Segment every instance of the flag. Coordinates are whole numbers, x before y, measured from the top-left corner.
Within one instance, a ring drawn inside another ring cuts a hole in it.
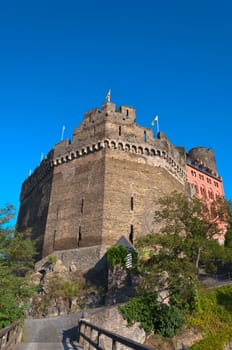
[[[158,120],[158,115],[156,115],[154,119],[153,119],[151,124],[153,127]]]
[[[111,95],[111,91],[110,88],[106,96],[106,101],[109,102],[110,102]]]

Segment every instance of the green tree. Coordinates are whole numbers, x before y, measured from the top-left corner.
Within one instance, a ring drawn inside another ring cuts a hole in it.
[[[33,242],[30,239],[28,233],[19,233],[13,228],[8,227],[10,221],[13,217],[15,211],[13,206],[9,205],[6,208],[0,209],[0,328],[5,326],[23,317],[24,310],[27,306],[28,299],[32,294],[34,289],[30,284],[27,274],[33,267],[34,261],[34,257],[36,254]]]
[[[173,192],[172,194],[159,200],[159,210],[155,210],[154,220],[163,226],[158,234],[150,234],[137,240],[136,245],[140,258],[140,268],[144,277],[143,279],[142,288],[151,291],[155,288],[159,290],[168,290],[167,296],[183,307],[197,307],[196,288],[198,272],[200,266],[204,266],[208,263],[214,264],[215,259],[223,259],[224,249],[212,238],[216,235],[220,233],[219,222],[228,220],[228,207],[225,201],[221,198],[209,205],[196,198],[190,198],[186,195],[181,193]]]
[[[227,231],[226,235],[225,236],[225,246],[231,249],[232,249],[232,228],[229,228]]]

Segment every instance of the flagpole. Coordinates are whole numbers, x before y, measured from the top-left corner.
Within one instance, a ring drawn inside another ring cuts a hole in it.
[[[157,135],[159,132],[159,119],[157,115]]]
[[[61,141],[63,141],[64,135],[65,127],[64,124],[62,128]]]

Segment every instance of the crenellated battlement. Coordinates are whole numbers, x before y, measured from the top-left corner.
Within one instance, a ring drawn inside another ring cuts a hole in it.
[[[20,200],[25,199],[31,192],[44,178],[53,168],[65,163],[69,162],[75,159],[77,159],[102,150],[107,149],[141,156],[150,160],[150,164],[154,166],[158,166],[164,168],[181,183],[184,184],[186,180],[186,172],[185,168],[180,165],[177,160],[174,159],[172,155],[165,151],[161,148],[155,148],[149,145],[145,144],[140,144],[130,143],[120,140],[115,140],[106,139],[100,140],[97,143],[88,145],[75,150],[70,151],[65,154],[61,156],[57,157],[53,160],[44,159],[41,163],[36,169],[26,180],[23,184]]]
[[[68,153],[62,156],[57,158],[51,162],[51,166],[58,166],[63,163],[69,162],[73,160],[104,149],[108,149],[121,152],[126,152],[131,154],[138,155],[143,157],[152,159],[153,161],[152,165],[157,166],[161,166],[165,168],[183,184],[185,183],[186,179],[186,170],[174,159],[172,155],[165,151],[160,148],[155,148],[150,146],[146,144],[138,144],[126,142],[119,140],[114,140],[107,139],[96,142],[98,143],[89,145]],[[164,161],[156,161],[156,159],[161,159]]]

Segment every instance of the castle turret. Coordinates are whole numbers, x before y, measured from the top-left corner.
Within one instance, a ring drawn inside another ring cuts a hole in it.
[[[199,164],[203,166],[201,167],[208,168],[210,172],[211,171],[214,176],[218,176],[218,174],[216,166],[216,162],[214,152],[212,149],[203,147],[197,147],[192,149],[191,149],[188,154],[188,159],[193,162],[197,162]]]

